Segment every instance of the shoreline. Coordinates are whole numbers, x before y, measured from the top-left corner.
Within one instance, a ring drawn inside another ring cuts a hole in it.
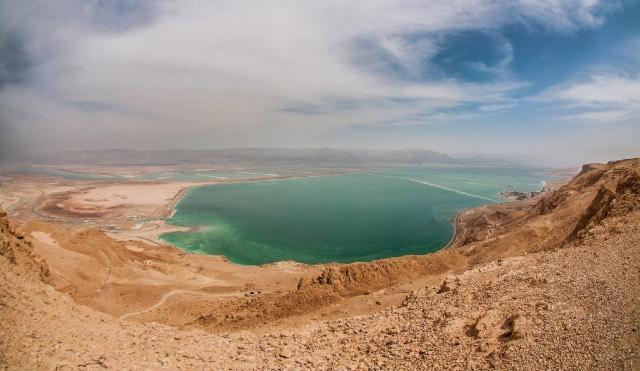
[[[458,238],[461,234],[460,232],[462,228],[460,228],[461,226],[460,218],[466,211],[478,208],[483,206],[479,206],[475,208],[465,208],[458,211],[451,222],[453,229],[453,233],[451,238],[449,242],[442,248],[436,251],[446,250],[453,248]]]
[[[191,232],[197,230],[197,227],[184,227],[172,225],[167,223],[167,219],[171,218],[177,210],[177,206],[182,199],[194,188],[202,186],[224,184],[238,184],[252,182],[313,177],[342,175],[339,174],[299,176],[287,178],[266,179],[227,183],[210,183],[189,185],[179,191],[170,202],[167,208],[166,215],[161,218],[147,221],[152,224],[161,223],[166,226],[173,227],[177,230],[165,231],[161,231],[162,228],[158,228],[151,238],[142,238],[157,245],[163,244],[177,249],[186,254],[195,254],[194,252],[187,250],[161,239],[161,235],[175,231],[184,232]],[[469,208],[465,208],[458,211],[451,222],[453,229],[452,237],[446,245],[439,249],[418,255],[423,256],[453,248],[457,240],[465,231],[459,218],[466,212],[486,206],[500,204],[500,202]],[[257,267],[261,267],[284,262],[291,262],[311,267],[332,264],[348,265],[356,263],[369,263],[389,259],[395,259],[413,255],[390,256],[385,258],[347,263],[332,262],[311,264],[300,262],[293,260],[286,260],[256,265]],[[228,258],[224,255],[208,255],[222,258],[228,261]]]
[[[573,177],[566,176],[559,179],[555,179],[547,181],[541,181],[544,183],[543,188],[544,190],[534,196],[525,198],[520,200],[511,199],[500,196],[504,200],[493,203],[478,206],[470,208],[464,208],[458,211],[451,222],[453,227],[453,235],[448,244],[438,251],[443,250],[451,249],[455,248],[459,238],[466,233],[466,224],[461,221],[463,214],[471,212],[478,212],[483,208],[490,206],[521,203],[539,199],[547,194],[552,192],[560,188],[569,182]]]
[[[199,185],[187,185],[181,189],[174,195],[169,204],[165,206],[166,210],[161,214],[159,219],[165,221],[173,216],[177,210],[177,206],[187,193],[194,187]]]
[[[154,224],[159,223],[179,229],[182,231],[190,231],[194,228],[188,227],[183,227],[177,226],[167,223],[167,220],[173,217],[177,211],[177,207],[190,191],[198,187],[228,184],[238,184],[258,182],[283,180],[290,179],[299,179],[319,177],[334,176],[349,174],[352,172],[346,172],[344,173],[316,174],[302,175],[293,175],[289,176],[285,175],[269,178],[230,179],[226,181],[204,182],[188,184],[178,191],[171,199],[168,204],[162,206],[162,210],[158,218],[152,218],[146,221],[145,224],[150,223]],[[158,233],[153,234],[152,239],[155,244],[159,244],[163,243],[173,247],[177,248],[186,253],[192,253],[169,243],[159,237],[168,231],[161,231],[158,227]],[[222,254],[218,256],[227,259]],[[147,237],[143,239],[149,240]]]
[[[193,228],[177,226],[167,223],[167,220],[174,216],[177,211],[177,206],[192,189],[203,186],[211,186],[223,184],[237,184],[290,179],[300,179],[316,177],[334,176],[348,174],[348,173],[340,173],[313,175],[303,175],[281,176],[272,178],[256,179],[239,179],[235,180],[198,183],[187,185],[177,193],[165,207],[166,208],[161,217],[157,219],[149,220],[148,223],[155,223],[159,222],[167,226],[176,228],[179,231],[193,231]],[[460,219],[464,214],[490,206],[506,203],[516,203],[520,201],[504,199],[504,200],[468,208],[463,208],[457,212],[450,222],[453,230],[451,238],[446,245],[434,251],[425,253],[419,255],[426,255],[440,251],[447,250],[455,248],[458,243],[460,238],[466,234],[466,224]],[[165,244],[173,247],[190,254],[191,252],[174,245],[160,238],[160,236],[171,231],[163,231],[162,228],[158,228],[152,239],[157,244]],[[570,178],[561,179],[552,181],[555,189],[566,183]],[[360,263],[368,263],[376,261],[401,257],[406,255],[392,256],[386,258],[364,261]],[[521,201],[525,201],[540,197],[547,192],[544,192]],[[296,262],[297,263],[311,266],[328,263],[309,264]],[[337,263],[333,262],[330,264],[342,264],[347,265],[352,263]],[[211,255],[220,257],[226,259],[225,255]]]

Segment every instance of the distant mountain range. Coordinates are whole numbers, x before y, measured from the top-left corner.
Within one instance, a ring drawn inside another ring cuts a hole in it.
[[[165,166],[190,165],[241,166],[293,166],[302,165],[311,166],[356,167],[402,165],[448,164],[502,165],[510,162],[502,158],[484,158],[476,157],[456,158],[434,151],[419,149],[395,150],[354,150],[321,148],[313,149],[252,148],[240,148],[236,149],[192,150],[125,150],[69,151],[23,155],[9,159],[9,162],[32,163],[47,165],[100,165],[123,166],[158,165]]]

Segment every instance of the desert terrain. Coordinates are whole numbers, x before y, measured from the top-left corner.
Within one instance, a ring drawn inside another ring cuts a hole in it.
[[[585,165],[579,175],[556,190],[528,200],[466,210],[456,218],[456,236],[448,248],[432,254],[385,259],[368,263],[309,265],[287,262],[251,267],[234,265],[219,257],[189,254],[157,241],[157,231],[167,227],[160,222],[191,182],[144,183],[104,182],[28,177],[3,180],[1,238],[0,365],[10,369],[159,369],[244,368],[539,369],[640,369],[640,176],[640,159],[609,163]]]

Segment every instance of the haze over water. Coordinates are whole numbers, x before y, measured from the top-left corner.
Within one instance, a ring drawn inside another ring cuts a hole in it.
[[[194,231],[163,234],[162,239],[186,250],[206,254],[226,256],[230,261],[241,264],[259,264],[287,260],[310,263],[369,261],[382,258],[412,254],[422,254],[438,250],[449,242],[453,235],[452,218],[462,209],[501,201],[497,193],[510,187],[520,191],[538,190],[549,176],[539,169],[527,169],[440,167],[424,168],[399,168],[351,174],[204,186],[192,189],[179,204],[173,217],[168,220],[170,224],[192,227]]]

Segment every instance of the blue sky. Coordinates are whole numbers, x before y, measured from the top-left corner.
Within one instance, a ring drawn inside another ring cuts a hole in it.
[[[458,155],[473,153],[528,156],[538,163],[559,165],[640,156],[640,2],[584,0],[500,0],[410,1],[391,0],[338,2],[151,0],[34,1],[0,2],[0,129],[4,151],[51,149],[120,148],[162,149],[177,148],[280,147],[422,148]]]

